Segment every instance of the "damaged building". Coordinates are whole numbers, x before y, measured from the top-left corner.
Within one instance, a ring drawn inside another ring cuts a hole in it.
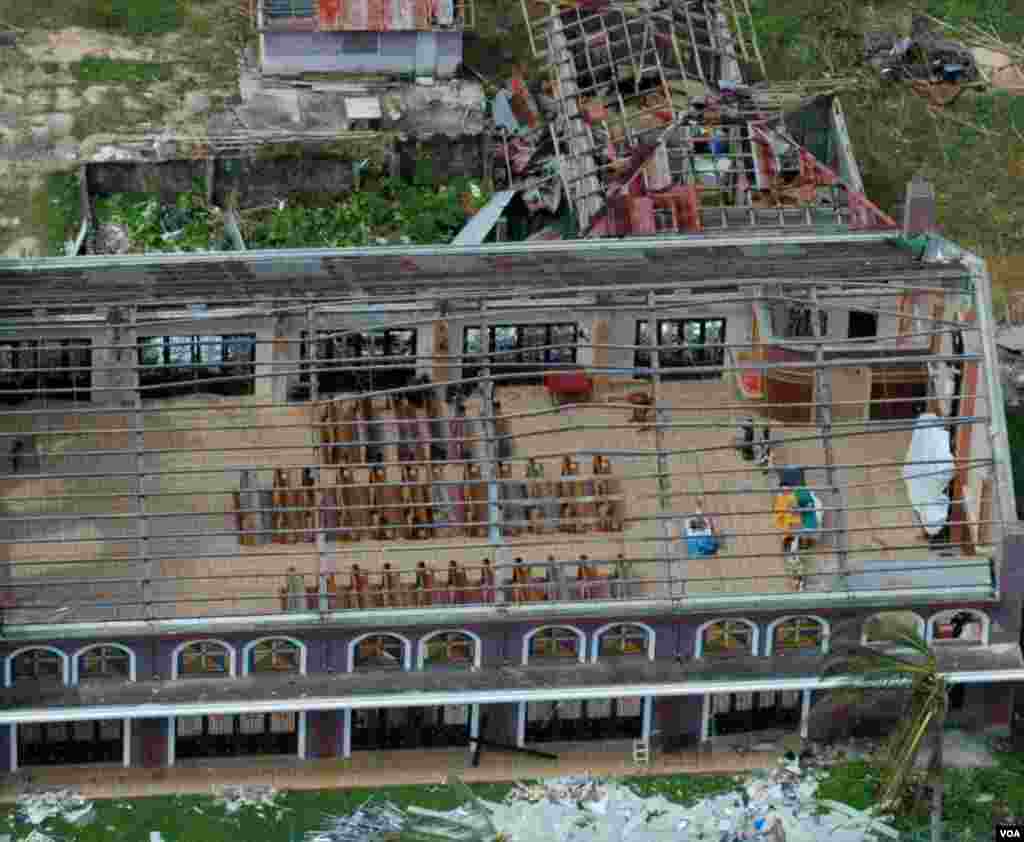
[[[547,175],[522,169],[452,244],[0,261],[5,329],[0,345],[4,699],[0,717],[0,762],[6,770],[81,763],[160,767],[240,756],[321,758],[433,748],[439,758],[484,747],[566,752],[591,741],[661,740],[668,747],[740,743],[812,731],[811,708],[829,701],[824,659],[850,641],[891,650],[894,625],[922,632],[952,686],[951,717],[969,729],[1009,724],[1021,663],[1021,553],[988,275],[983,261],[935,233],[933,199],[912,189],[900,225],[865,197],[836,99],[808,97],[785,109],[779,92],[742,83],[755,46],[728,39],[730,6],[590,2],[532,17],[538,52],[559,68],[541,133],[530,136],[530,96],[512,91],[503,143],[549,143]],[[560,188],[551,217],[567,214],[567,228],[515,242],[487,241],[508,201]],[[581,102],[580,89],[611,84],[596,68],[601,50],[575,44],[608,33],[603,52],[616,82],[597,103]],[[616,15],[650,45],[651,55],[621,51],[610,28]],[[635,114],[623,94],[644,87],[650,65],[658,79]],[[853,727],[836,713],[825,726]]]

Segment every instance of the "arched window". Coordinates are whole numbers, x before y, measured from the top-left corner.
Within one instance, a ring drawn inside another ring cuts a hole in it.
[[[9,687],[20,681],[57,682],[66,684],[68,680],[68,660],[65,654],[54,648],[36,646],[20,650],[8,656],[7,665],[6,683]]]
[[[990,624],[988,616],[984,613],[973,609],[957,609],[940,612],[929,619],[927,630],[927,641],[936,643],[955,642],[988,645]]]
[[[595,657],[613,657],[634,656],[653,657],[653,631],[645,625],[639,624],[612,624],[596,631],[592,645],[595,650]]]
[[[246,656],[245,673],[269,673],[273,674],[304,672],[304,647],[298,642],[288,638],[265,638],[247,645],[245,652]]]
[[[924,637],[925,633],[925,624],[921,617],[914,612],[908,611],[882,612],[871,616],[864,623],[862,635],[862,645],[893,646],[899,647],[904,645],[899,638],[900,634],[909,632]]]
[[[212,639],[185,644],[178,649],[176,661],[176,677],[195,677],[228,676],[234,675],[234,666],[231,648],[226,644]]]
[[[76,653],[75,680],[135,680],[135,667],[134,656],[131,650],[119,645],[103,644],[91,646]]]
[[[785,655],[803,653],[826,652],[828,648],[828,627],[824,620],[812,616],[781,617],[768,627],[768,655]]]
[[[479,665],[479,643],[476,637],[464,631],[441,631],[430,635],[421,640],[420,667],[455,666],[466,667]]]
[[[703,624],[698,630],[695,657],[699,658],[705,656],[721,657],[751,655],[757,653],[757,628],[752,622],[741,619],[722,619]]]
[[[376,669],[406,669],[405,653],[407,642],[395,634],[371,634],[354,641],[354,652],[353,661],[355,669],[371,668]]]
[[[582,660],[583,652],[583,637],[580,631],[571,627],[545,627],[530,633],[528,637],[527,648],[527,658],[549,658]]]

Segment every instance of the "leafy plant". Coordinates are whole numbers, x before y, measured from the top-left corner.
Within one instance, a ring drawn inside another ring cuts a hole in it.
[[[908,686],[909,694],[904,713],[877,758],[881,771],[880,794],[877,802],[884,811],[895,812],[913,796],[916,759],[926,741],[930,741],[933,749],[929,771],[932,801],[930,811],[932,842],[942,842],[943,800],[943,771],[942,749],[943,731],[948,709],[948,688],[930,646],[916,630],[907,630],[902,624],[888,626],[884,638],[908,649],[917,660],[865,646],[854,646],[826,665],[825,674],[844,674],[862,685],[840,694],[860,699],[874,690]]]
[[[302,200],[242,216],[242,235],[248,248],[343,247],[378,245],[382,241],[424,245],[449,242],[465,223],[468,217],[467,209],[478,210],[489,198],[489,193],[467,178],[454,179],[439,189],[421,185],[410,185],[395,179],[384,178],[376,191],[354,192],[339,200],[318,206]]]
[[[215,211],[207,204],[200,180],[191,191],[179,195],[173,205],[161,206],[157,199],[144,194],[115,194],[96,200],[97,221],[117,224],[125,227],[134,250],[145,252],[191,252],[221,248],[224,239],[223,222]]]

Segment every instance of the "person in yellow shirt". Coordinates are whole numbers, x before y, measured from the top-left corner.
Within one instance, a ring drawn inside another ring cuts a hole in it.
[[[788,538],[793,531],[801,527],[801,518],[799,513],[795,511],[797,504],[796,492],[791,489],[788,489],[776,496],[773,509],[776,527],[782,531]]]

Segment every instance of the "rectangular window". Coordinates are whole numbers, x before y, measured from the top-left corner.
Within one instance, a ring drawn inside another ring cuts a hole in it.
[[[490,361],[493,374],[522,374],[526,376],[515,378],[522,383],[540,379],[540,373],[545,365],[571,365],[577,361],[578,328],[574,323],[531,324],[527,325],[496,325],[489,329],[487,350],[493,355]],[[484,354],[482,332],[479,327],[466,327],[464,333],[463,354],[468,356]],[[472,360],[468,360],[463,369],[463,377],[474,377],[479,375],[480,367]]]
[[[264,733],[265,727],[265,721],[264,714],[243,714],[240,718],[240,733],[245,734],[260,734]]]
[[[60,399],[75,400],[87,400],[89,387],[91,383],[91,340],[48,338],[42,341],[32,340],[0,344],[0,388],[13,391],[25,391],[25,394],[8,394],[0,398],[11,405],[36,397],[28,391],[40,390]]]
[[[347,393],[406,386],[415,378],[418,330],[393,328],[369,332],[321,331],[317,356],[318,394]],[[311,386],[310,374],[312,357],[308,334],[303,330],[300,348],[300,387],[293,392],[293,397],[308,396]],[[371,362],[374,357],[387,359]]]
[[[203,716],[186,716],[177,718],[177,735],[180,737],[197,737],[202,735],[203,731]]]
[[[209,720],[208,734],[213,735],[229,735],[234,733],[235,727],[234,716],[218,715],[210,715]]]
[[[814,338],[814,333],[812,317],[815,308],[798,305],[788,307],[786,323],[784,329],[784,338]],[[828,313],[824,310],[819,310],[819,331],[821,337],[828,337]]]
[[[849,316],[848,338],[852,339],[863,338],[872,338],[877,336],[878,320],[877,314],[868,312],[856,311],[852,311]]]
[[[296,731],[296,714],[292,712],[287,713],[275,713],[271,714],[270,729],[270,733],[292,733]]]
[[[713,371],[690,374],[685,368],[723,366],[725,358],[726,320],[719,318],[702,319],[658,320],[658,343],[661,347],[658,359],[659,369],[675,369],[658,374],[663,380],[684,379],[719,379],[722,373]],[[648,346],[651,341],[649,322],[645,320],[637,320],[635,346]],[[651,352],[638,347],[634,355],[634,367],[651,367]]]
[[[255,363],[255,333],[223,336],[184,336],[140,337],[138,343],[139,381],[144,397],[151,398],[202,392],[229,395],[252,394],[254,387]]]

